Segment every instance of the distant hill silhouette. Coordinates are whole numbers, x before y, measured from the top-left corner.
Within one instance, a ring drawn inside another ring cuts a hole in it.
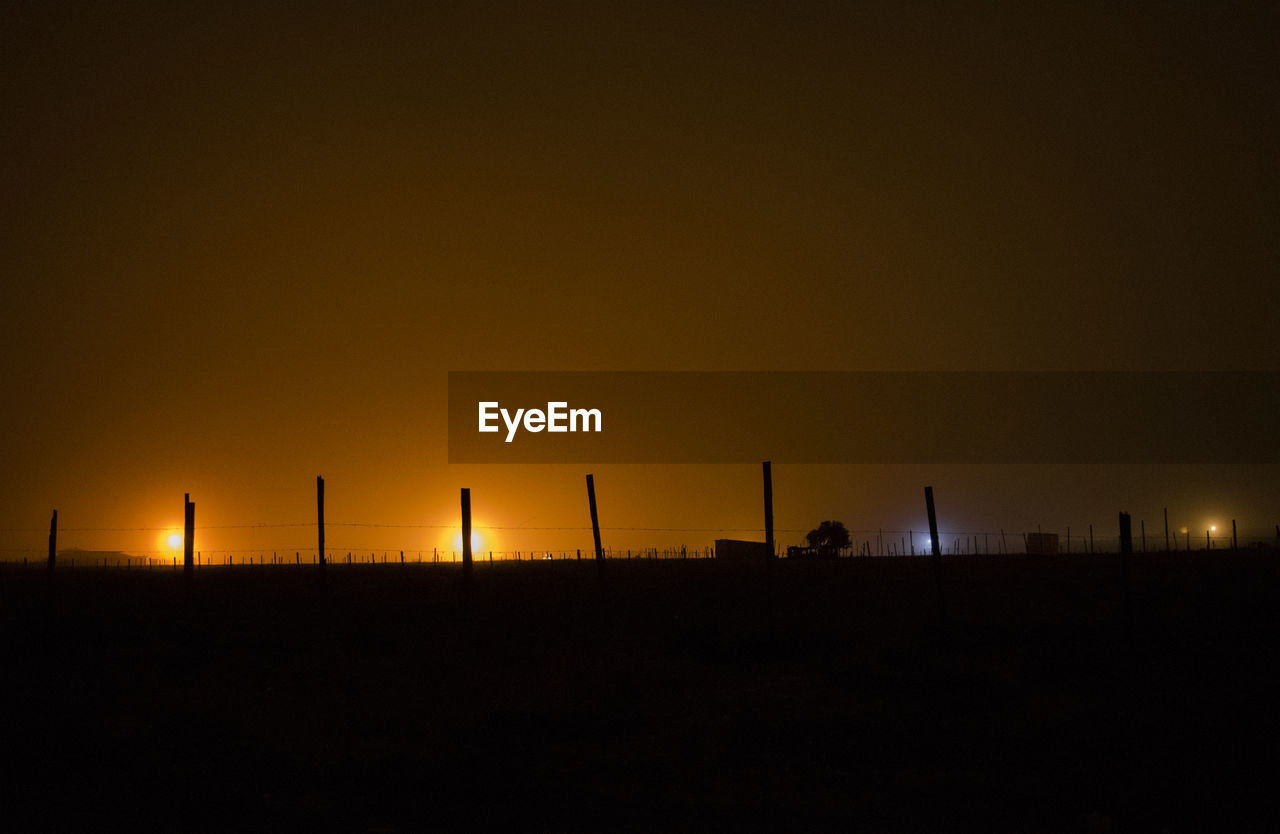
[[[57,551],[57,559],[59,565],[69,564],[72,559],[77,565],[82,564],[88,565],[93,564],[102,565],[104,558],[109,566],[131,564],[141,565],[146,563],[146,557],[142,556],[131,555],[121,551],[108,551],[86,550],[74,548]]]

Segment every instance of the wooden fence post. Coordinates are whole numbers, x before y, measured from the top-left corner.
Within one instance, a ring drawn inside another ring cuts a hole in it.
[[[193,559],[194,553],[193,547],[194,541],[194,520],[195,516],[194,503],[189,500],[189,493],[184,495],[184,573],[189,576],[192,574],[194,563]]]
[[[1169,531],[1167,507],[1163,509],[1164,520],[1165,548],[1166,552],[1170,552],[1170,536]]]
[[[596,562],[602,562],[604,558],[598,516],[598,511],[593,474],[586,474],[586,481],[590,514],[592,525]]]
[[[318,565],[323,568],[326,564],[325,549],[324,499],[324,482],[323,477],[317,476],[316,480],[317,490],[317,512],[318,534]]]
[[[932,486],[924,487],[927,513],[930,530],[930,538],[934,579],[936,610],[939,624],[944,623],[946,613],[943,592],[941,570],[941,551]]]
[[[1237,528],[1236,520],[1232,518],[1232,551],[1238,549]]]
[[[52,513],[48,543],[48,557],[47,568],[50,579],[52,578],[56,563],[57,529],[58,514],[56,508]]]
[[[768,555],[771,564],[775,551],[773,501],[773,494],[770,461],[764,461],[762,465],[763,475],[764,507],[765,533]]]
[[[771,473],[771,461],[763,461],[762,466],[765,536],[766,552],[765,556],[766,574],[766,615],[770,635],[774,634],[775,606],[775,552],[772,480]]]
[[[469,488],[461,488],[461,503],[463,552],[464,611],[469,613],[471,607],[472,585],[471,513],[471,498]]]
[[[606,583],[605,564],[605,556],[602,544],[598,514],[598,509],[593,474],[586,474],[586,481],[590,515],[592,524],[595,553],[595,558],[602,599],[608,604],[608,587]]]

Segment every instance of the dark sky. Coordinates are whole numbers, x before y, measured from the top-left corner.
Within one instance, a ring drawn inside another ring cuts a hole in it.
[[[914,4],[534,4],[6,4],[0,31],[0,267],[3,278],[0,528],[39,528],[57,506],[68,528],[181,525],[181,493],[192,492],[200,524],[311,520],[314,475],[326,474],[334,520],[451,523],[460,486],[472,486],[480,526],[583,526],[582,467],[452,467],[445,464],[446,372],[451,369],[1187,370],[1280,368],[1276,336],[1278,21],[1275,4]],[[922,526],[919,486],[937,483],[945,529],[1112,527],[1119,508],[1153,520],[1163,505],[1194,526],[1236,515],[1264,533],[1280,514],[1275,468],[806,467],[779,472],[779,527],[804,529],[832,516],[856,528]],[[722,527],[759,525],[759,474],[754,467],[597,467],[605,526]],[[296,549],[313,541],[310,529],[202,532],[203,546]],[[452,539],[444,530],[331,532],[332,544],[413,549]],[[577,546],[581,532],[493,531],[488,544],[502,549]],[[66,535],[68,546],[155,548],[156,532]],[[617,547],[709,541],[714,533],[614,533]],[[2,533],[5,548],[41,547],[40,534]]]

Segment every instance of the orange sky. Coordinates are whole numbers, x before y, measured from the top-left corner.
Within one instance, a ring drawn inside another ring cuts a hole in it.
[[[315,474],[326,475],[333,521],[453,523],[459,486],[472,487],[479,526],[587,526],[582,467],[459,467],[445,464],[445,382],[448,369],[1275,369],[1277,205],[1274,9],[1074,7],[1047,12],[1012,3],[976,14],[948,8],[747,3],[509,8],[443,4],[286,10],[264,4],[7,10],[0,31],[0,256],[4,325],[0,330],[0,529],[39,530],[57,506],[66,528],[179,525],[182,493],[192,493],[199,524],[310,522]],[[920,486],[935,483],[945,530],[1112,525],[1119,508],[1154,522],[1163,506],[1195,523],[1234,515],[1266,534],[1280,515],[1275,468],[778,467],[778,527],[804,529],[833,516],[855,528],[923,526]],[[756,467],[596,467],[604,526],[715,528],[759,525],[760,488]],[[453,541],[444,531],[330,530],[330,545],[406,549]],[[288,549],[314,541],[312,529],[202,531],[207,547]],[[590,546],[590,531],[494,531],[502,549]],[[613,532],[614,547],[708,543],[717,533]],[[157,532],[64,535],[66,546],[143,549]],[[40,532],[3,532],[1,548],[43,547]]]

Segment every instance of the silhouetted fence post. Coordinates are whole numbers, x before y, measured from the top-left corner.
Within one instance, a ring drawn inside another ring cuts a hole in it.
[[[1165,552],[1170,552],[1170,539],[1168,519],[1167,507],[1163,509],[1164,518]]]
[[[775,552],[774,531],[773,494],[771,472],[771,461],[766,461],[762,463],[763,477],[765,536],[770,563]]]
[[[774,626],[775,591],[774,585],[775,559],[773,496],[771,470],[771,461],[763,461],[762,466],[765,536],[766,552],[765,556],[766,572],[766,610],[769,632],[773,634]]]
[[[602,595],[607,595],[605,572],[605,557],[603,549],[598,516],[598,511],[593,474],[586,474],[586,485],[589,503],[589,508],[593,532],[593,537],[598,575]]]
[[[1236,520],[1232,518],[1232,551],[1238,549],[1237,528]]]
[[[1147,547],[1145,531],[1145,519],[1140,521],[1141,530],[1142,552],[1145,553],[1147,552]]]
[[[463,560],[464,612],[469,613],[471,608],[472,586],[472,573],[471,524],[471,500],[469,488],[461,488],[461,499]]]
[[[325,547],[324,499],[324,478],[318,475],[316,479],[317,491],[318,546],[318,563],[320,567],[326,566]]]
[[[56,508],[52,513],[48,543],[48,557],[47,568],[50,579],[52,579],[56,564],[57,529],[58,514]]]
[[[939,625],[945,620],[945,603],[943,595],[941,572],[941,550],[938,532],[933,491],[931,485],[924,488],[930,535],[935,592],[935,602]]]
[[[184,573],[190,577],[194,567],[194,520],[195,514],[194,503],[189,500],[189,493],[184,495]]]

